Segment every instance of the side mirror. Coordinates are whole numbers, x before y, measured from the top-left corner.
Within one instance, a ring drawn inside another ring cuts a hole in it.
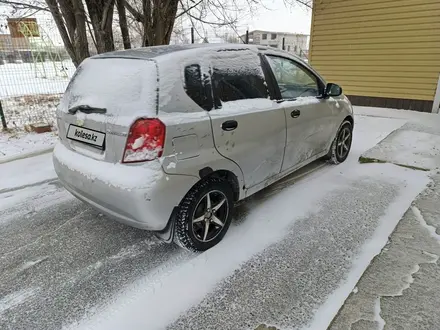
[[[342,89],[339,85],[332,83],[328,83],[325,89],[325,96],[330,97],[336,97],[341,95],[342,93]]]

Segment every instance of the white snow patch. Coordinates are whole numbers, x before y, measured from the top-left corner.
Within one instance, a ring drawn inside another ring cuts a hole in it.
[[[135,161],[152,160],[158,157],[159,153],[163,150],[161,147],[157,147],[153,150],[146,147],[141,149],[135,150],[131,150],[127,149],[125,152],[124,159],[126,161],[131,161],[129,162]]]
[[[256,98],[254,99],[249,99],[230,101],[222,103],[222,108],[218,109],[214,109],[210,111],[210,116],[213,117],[233,114],[238,113],[242,114],[245,113],[252,113],[258,110],[267,110],[268,108],[278,106],[278,104],[272,100],[270,100],[263,98]]]
[[[383,330],[385,326],[386,323],[380,314],[381,312],[381,306],[380,297],[378,297],[375,302],[374,315],[374,321],[378,322],[378,326],[379,326],[378,330]]]
[[[20,271],[23,271],[32,267],[48,259],[49,258],[48,256],[44,256],[44,257],[39,258],[35,260],[26,262],[20,267]]]
[[[288,101],[281,103],[281,107],[285,107],[298,106],[306,105],[319,104],[321,101],[314,96],[306,96],[304,97],[298,97],[296,100],[292,101]]]
[[[163,173],[161,169],[160,162],[155,160],[144,163],[140,165],[134,166],[123,165],[119,163],[112,163],[101,161],[84,156],[68,149],[63,144],[58,143],[54,150],[54,157],[62,164],[63,164],[73,171],[80,173],[90,180],[98,179],[108,185],[125,189],[141,189],[151,187],[156,181],[162,177]]]
[[[176,163],[175,162],[171,162],[167,165],[167,169],[171,169],[176,168]]]
[[[145,115],[156,115],[157,83],[157,69],[154,61],[137,60],[120,58],[89,58],[82,62],[71,82],[62,99],[60,105],[60,109],[66,112],[70,108],[79,105],[87,105],[107,109],[106,115],[112,115],[117,116],[137,113],[141,108]]]
[[[414,281],[413,275],[419,271],[420,270],[420,266],[417,264],[415,265],[414,265],[410,271],[402,280],[404,283],[403,287],[400,289],[401,290],[392,296],[402,296],[404,291],[408,289]]]
[[[2,164],[0,164],[1,181],[0,182],[0,190],[16,188],[26,185],[34,184],[40,182],[53,179],[57,177],[53,167],[52,158],[52,154],[50,153],[28,158],[14,161]]]
[[[52,185],[46,184],[0,194],[0,211],[2,215],[0,219],[0,223],[5,223],[17,216],[23,216],[28,217],[42,209],[49,207],[53,205],[75,199],[72,195],[65,190],[61,190]]]
[[[352,293],[357,294],[358,292],[358,287],[355,287],[352,291]]]
[[[423,254],[425,254],[431,257],[433,259],[429,262],[427,263],[431,263],[436,264],[440,257],[438,255],[425,251],[423,251]]]
[[[142,136],[138,138],[137,138],[132,145],[133,150],[134,149],[137,149],[141,147],[142,146],[144,142],[146,137]]]
[[[419,208],[415,206],[412,206],[411,209],[415,216],[422,226],[423,227],[427,229],[432,237],[438,241],[439,241],[440,244],[440,235],[438,235],[436,231],[436,227],[432,226],[433,225],[428,225],[423,216]]]
[[[18,132],[14,134],[4,133],[0,133],[0,161],[19,155],[46,149],[50,147],[54,146],[57,140],[57,136],[52,132],[39,134],[34,133],[30,133]]]
[[[31,298],[37,293],[39,289],[37,288],[31,288],[27,289],[24,289],[7,295],[1,299],[0,300],[0,315],[7,310],[15,307],[23,303],[27,300]]]
[[[404,110],[393,109],[389,108],[367,107],[357,106],[353,106],[353,108],[355,115],[369,116],[378,117],[388,118],[401,119],[415,121],[431,121],[435,120],[440,121],[440,117],[436,114],[419,112],[418,111]]]
[[[385,141],[380,145],[380,149],[376,152],[383,155],[383,157],[379,157],[379,159],[389,160],[395,163],[406,165],[414,166],[427,169],[435,169],[440,163],[440,136],[432,134],[421,132],[406,130],[401,130],[390,136],[389,142]],[[376,156],[374,149],[370,152]]]
[[[209,115],[207,111],[199,111],[197,112],[188,113],[182,112],[171,112],[173,113],[161,112],[160,115],[160,120],[167,126],[175,126],[183,123],[187,124],[192,123],[199,123],[204,120],[210,123],[210,119]]]
[[[219,109],[214,109],[209,112],[210,116],[215,118],[217,116],[230,115],[234,114],[253,113],[259,110],[265,111],[269,108],[283,108],[287,107],[317,104],[320,102],[316,97],[308,96],[310,97],[300,97],[294,100],[290,101],[286,101],[282,103],[277,103],[273,100],[261,98],[250,99],[230,101],[222,103],[222,107]]]

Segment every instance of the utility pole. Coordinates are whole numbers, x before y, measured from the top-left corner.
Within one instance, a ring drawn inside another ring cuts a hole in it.
[[[282,50],[285,50],[285,37],[283,37],[282,42]]]
[[[246,34],[245,41],[246,44],[249,44],[249,32],[250,31],[246,30]]]
[[[195,41],[194,36],[194,27],[191,27],[191,42],[193,45]]]

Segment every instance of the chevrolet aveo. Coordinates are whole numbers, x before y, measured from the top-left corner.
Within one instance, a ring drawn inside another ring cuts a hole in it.
[[[335,165],[347,159],[352,142],[353,122],[352,106],[338,85],[326,82],[312,67],[294,55],[271,48],[248,45],[207,45],[161,46],[101,54],[85,60],[78,68],[71,80],[57,110],[57,120],[60,140],[55,148],[53,157],[55,169],[62,184],[75,196],[110,217],[134,227],[154,231],[164,240],[194,251],[204,251],[217,244],[225,236],[231,221],[231,212],[235,203],[249,196],[318,158],[325,158]]]

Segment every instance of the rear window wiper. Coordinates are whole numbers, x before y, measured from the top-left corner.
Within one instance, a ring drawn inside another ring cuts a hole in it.
[[[106,108],[102,108],[92,107],[88,105],[79,105],[68,109],[68,111],[70,114],[74,114],[78,111],[88,114],[92,113],[96,113],[103,114],[107,112],[107,110]]]

